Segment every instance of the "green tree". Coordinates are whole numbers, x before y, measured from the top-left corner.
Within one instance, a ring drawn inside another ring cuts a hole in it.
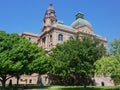
[[[112,79],[114,80],[115,84],[120,84],[120,39],[114,39],[110,44],[110,54],[114,55],[116,59],[119,63],[116,68],[115,71],[116,72],[112,75],[111,76]]]
[[[95,63],[96,69],[96,74],[102,74],[106,76],[107,75],[116,75],[120,74],[120,68],[119,70],[120,64],[120,63],[117,59],[116,56],[110,55],[112,56],[106,57],[104,57],[99,60],[98,59]]]
[[[75,85],[76,85],[80,84],[79,76],[80,77],[82,77],[80,78],[84,80],[80,83],[83,84],[84,82],[84,84],[89,82],[87,78],[89,78],[94,72],[93,73],[94,69],[94,65],[93,67],[94,62],[102,57],[104,53],[102,52],[105,52],[105,49],[102,44],[100,44],[99,40],[94,37],[92,38],[87,37],[83,37],[81,40],[78,38],[71,40],[69,40],[63,43],[64,44],[58,44],[55,49],[54,47],[52,50],[52,52],[50,56],[52,57],[52,67],[51,74],[59,76],[68,77],[72,77],[73,81],[70,81]],[[68,82],[70,82],[69,80]],[[64,79],[65,81],[65,78]]]
[[[111,76],[114,81],[115,84],[120,84],[120,55],[118,54],[114,55],[113,55],[106,57],[104,57],[99,60],[96,61],[94,65],[95,65],[96,69],[95,71],[97,75]]]
[[[118,39],[116,39],[110,43],[110,53],[109,51],[110,55],[108,57],[104,57],[97,61],[96,62],[95,64],[96,68],[96,73],[99,74],[107,75],[111,76],[111,77],[114,81],[115,84],[120,84],[120,40]]]
[[[2,82],[2,86],[5,87],[5,82],[10,78],[14,76],[18,77],[20,75],[24,73],[30,73],[31,71],[34,72],[32,67],[31,69],[29,64],[30,64],[35,60],[42,60],[42,58],[40,58],[45,56],[45,52],[44,51],[41,47],[37,47],[35,44],[30,42],[26,39],[22,37],[17,34],[7,34],[6,32],[2,31],[0,31],[0,81]],[[43,66],[38,66],[41,67]],[[37,67],[36,65],[35,67]]]
[[[119,53],[120,55],[120,39],[115,39],[111,42],[110,43],[110,54],[114,54]]]

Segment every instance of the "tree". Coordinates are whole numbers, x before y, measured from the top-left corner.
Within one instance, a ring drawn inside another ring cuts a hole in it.
[[[120,39],[114,39],[110,44],[110,48],[111,46],[110,50],[110,54],[114,55],[116,59],[119,63],[116,68],[115,71],[116,72],[112,75],[111,76],[111,77],[114,81],[116,85],[119,84],[120,84]]]
[[[111,42],[110,43],[110,54],[114,54],[119,53],[120,55],[120,39],[115,39]]]
[[[104,57],[99,60],[98,59],[95,63],[96,69],[96,74],[102,74],[106,76],[106,75],[110,75],[108,76],[112,75],[116,75],[120,74],[120,68],[119,70],[120,64],[120,63],[117,59],[116,56],[110,55],[112,56],[106,57]]]
[[[116,85],[120,83],[120,55],[112,55],[110,56],[101,58],[101,59],[96,61],[94,65],[95,65],[96,69],[95,71],[97,75],[99,75],[110,76],[114,81],[114,82]],[[117,77],[117,81],[116,79]]]
[[[38,58],[32,61],[28,66],[30,72],[33,73],[45,74],[49,72],[50,68],[50,58],[48,56],[42,55],[44,56],[38,56]]]
[[[93,65],[96,60],[101,58],[103,55],[103,53],[105,49],[102,44],[100,44],[99,40],[93,37],[94,38],[84,37],[81,40],[78,38],[71,40],[69,40],[63,43],[64,44],[59,44],[55,47],[57,48],[53,48],[52,51],[51,55],[50,55],[52,59],[52,67],[51,74],[53,75],[65,77],[62,81],[66,82],[67,83],[73,82],[74,85],[79,85],[80,83],[83,84],[89,83],[89,81],[87,81],[90,76],[94,73],[93,70],[94,72],[94,67]],[[67,77],[71,77],[73,79],[67,82],[66,78],[70,79]],[[80,82],[79,78],[83,79],[84,80]]]
[[[120,84],[120,40],[118,39],[116,39],[110,43],[110,55],[106,57],[101,58],[101,59],[96,61],[94,65],[95,65],[96,69],[96,74],[98,74],[101,75],[99,74],[103,75],[101,74],[111,76],[111,78],[115,81],[113,82],[117,85],[118,84]]]
[[[29,64],[30,64],[35,60],[39,60],[37,59],[41,60],[43,58],[40,58],[45,56],[45,52],[41,47],[37,47],[36,44],[30,42],[26,39],[22,37],[17,34],[7,34],[6,32],[2,31],[0,31],[0,78],[1,76],[0,81],[2,82],[2,86],[5,87],[5,81],[14,76],[16,76],[16,77],[24,73],[30,73],[30,71],[34,71],[32,69],[34,68],[30,68]],[[40,67],[42,67],[41,65]]]

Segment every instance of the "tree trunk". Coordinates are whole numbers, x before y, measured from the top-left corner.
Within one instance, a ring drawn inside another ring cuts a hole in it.
[[[2,90],[5,90],[5,87],[6,79],[2,79],[1,83],[2,81]]]
[[[78,74],[74,74],[73,77],[74,80],[73,85],[78,85],[79,77],[78,79]]]
[[[39,85],[41,82],[41,78],[40,74],[38,75],[37,84]]]
[[[7,78],[6,80],[6,75],[2,75],[1,77],[2,89],[3,90],[5,90],[5,85]]]
[[[19,78],[17,78],[17,85],[19,85]]]
[[[15,77],[17,78],[17,85],[19,85],[19,82],[20,76]]]

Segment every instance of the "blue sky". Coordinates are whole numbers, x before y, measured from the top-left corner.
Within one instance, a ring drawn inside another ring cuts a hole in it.
[[[0,30],[3,30],[7,32],[8,33],[18,33],[20,34],[25,31],[34,33],[39,34],[41,31],[42,26],[43,22],[43,18],[46,10],[48,7],[50,3],[52,3],[56,12],[57,19],[62,21],[65,23],[63,24],[70,25],[75,19],[75,15],[77,12],[81,12],[85,14],[85,19],[89,21],[91,23],[95,33],[100,35],[106,37],[108,41],[111,41],[116,38],[120,38],[120,0],[0,0]]]

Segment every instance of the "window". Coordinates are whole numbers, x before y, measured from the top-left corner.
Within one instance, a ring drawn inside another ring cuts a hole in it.
[[[52,35],[50,35],[50,42],[52,42]]]
[[[42,41],[45,45],[46,39],[46,37],[44,37],[43,39],[42,37]]]
[[[32,79],[31,80],[30,78],[29,83],[32,83]]]
[[[31,40],[31,37],[27,38],[30,40]]]
[[[58,40],[61,41],[63,41],[63,35],[61,34],[58,35]]]

